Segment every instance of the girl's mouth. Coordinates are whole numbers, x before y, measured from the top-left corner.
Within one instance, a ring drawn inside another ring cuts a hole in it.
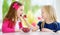
[[[23,14],[19,15],[22,16],[22,15]]]

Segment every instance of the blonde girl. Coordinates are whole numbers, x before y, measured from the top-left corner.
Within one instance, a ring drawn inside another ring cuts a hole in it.
[[[45,5],[44,7],[43,5],[41,12],[42,10],[42,15],[41,13],[43,20],[44,18],[44,21],[40,21],[38,24],[40,31],[47,32],[56,32],[60,30],[60,23],[58,22],[57,22],[56,18],[57,20],[55,11],[53,7],[54,6],[49,5]]]

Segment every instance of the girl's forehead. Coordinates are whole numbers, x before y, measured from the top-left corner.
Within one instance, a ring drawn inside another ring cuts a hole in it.
[[[41,8],[42,12],[46,12],[46,9],[42,8],[42,10]]]
[[[24,9],[24,6],[19,6],[19,9]]]

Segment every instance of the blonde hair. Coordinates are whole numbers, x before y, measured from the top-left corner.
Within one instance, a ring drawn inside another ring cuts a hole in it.
[[[43,8],[47,11],[45,11],[49,17],[48,19],[52,20],[53,22],[56,21],[56,16],[54,8],[50,5],[46,5],[41,8]],[[45,21],[43,21],[41,25],[41,28],[44,28]]]

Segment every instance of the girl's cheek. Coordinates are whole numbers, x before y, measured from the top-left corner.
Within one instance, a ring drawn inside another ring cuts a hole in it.
[[[17,17],[20,17],[20,14],[18,14]]]
[[[42,14],[42,18],[45,18],[45,16],[46,15]]]
[[[20,13],[21,12],[17,11],[17,17],[20,17]]]
[[[23,14],[21,10],[20,15],[22,15]]]

